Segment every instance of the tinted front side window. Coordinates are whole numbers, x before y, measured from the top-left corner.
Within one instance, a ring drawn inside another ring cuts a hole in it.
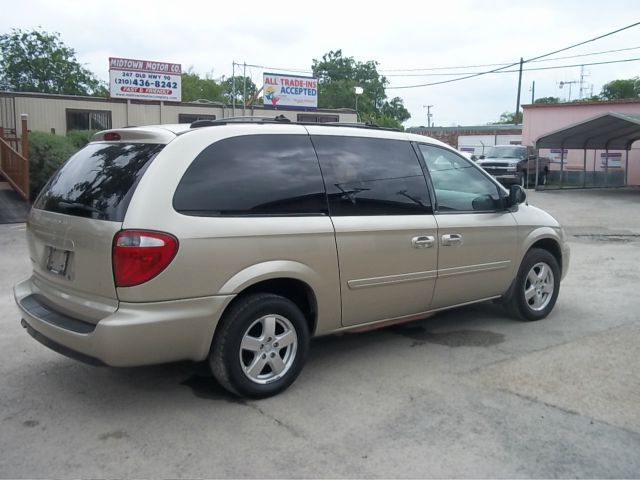
[[[44,188],[35,203],[33,208],[71,215],[111,221],[123,221],[125,213],[132,195],[139,180],[151,160],[165,145],[153,144],[90,143],[67,161],[61,169],[57,171]]]
[[[313,136],[313,140],[320,162],[325,180],[331,214],[339,216],[364,215],[406,215],[431,213],[431,206],[425,179],[417,157],[410,143],[405,141],[369,138],[329,136]]]
[[[435,191],[438,211],[493,211],[502,208],[502,202],[497,186],[475,167],[471,162],[452,152],[443,148],[421,144],[419,147],[427,165]]]
[[[177,188],[173,202],[176,211],[188,215],[200,216],[279,215],[302,215],[328,213],[323,183],[317,159],[309,137],[304,135],[250,135],[224,139],[209,146],[197,156],[186,171]]]

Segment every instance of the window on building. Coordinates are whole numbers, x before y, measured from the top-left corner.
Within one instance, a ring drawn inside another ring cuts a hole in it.
[[[199,120],[216,120],[216,115],[208,114],[178,114],[178,122],[182,124],[183,123],[192,123]]]
[[[105,110],[89,110],[67,109],[66,114],[67,131],[76,130],[103,130],[112,128],[112,112]]]
[[[412,215],[432,212],[430,199],[424,175],[417,156],[409,142],[405,141],[370,138],[330,136],[319,135],[312,138],[317,151],[326,185],[331,215],[343,216],[382,215]]]
[[[421,144],[419,148],[424,158],[429,171],[435,192],[438,210],[442,212],[459,211],[471,212],[476,211],[494,211],[502,208],[502,200],[497,186],[489,179],[468,160],[444,148]]]
[[[304,113],[306,114],[297,114],[297,121],[300,122],[316,123],[320,123],[339,122],[339,115],[330,115],[310,114]]]
[[[327,214],[327,206],[324,186],[318,162],[310,138],[304,135],[255,135],[231,137],[212,144],[201,152],[190,165],[178,185],[173,201],[175,210],[186,215],[201,216],[289,215],[304,215]]]

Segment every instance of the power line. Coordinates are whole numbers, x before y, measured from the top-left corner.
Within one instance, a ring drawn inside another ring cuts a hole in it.
[[[508,63],[505,62],[499,63],[475,65],[460,66],[442,67],[432,67],[404,69],[379,70],[379,73],[390,72],[415,72],[424,71],[447,70],[451,70],[467,68],[476,68],[508,65]],[[633,47],[587,53],[581,54],[533,61],[530,63],[546,62],[591,56],[640,49],[640,46]],[[414,76],[421,76],[418,74],[387,74],[386,77]],[[465,73],[447,73],[445,74],[432,74],[435,75],[460,75]]]
[[[523,71],[534,71],[556,69],[567,68],[585,66],[602,65],[606,64],[623,63],[635,61],[640,61],[640,57],[635,58],[618,60],[598,62],[586,63],[581,63],[569,65],[555,66],[541,67],[526,69],[523,68]],[[508,71],[502,71],[496,73],[506,73],[517,72],[520,70],[512,70]]]
[[[516,62],[488,71],[480,72],[454,79],[445,80],[423,84],[398,86],[396,87],[387,87],[387,89],[405,89],[422,87],[455,82],[477,77],[483,75],[497,72],[520,64],[520,62]],[[522,61],[522,63],[527,63],[559,53],[612,35],[636,26],[640,25],[640,21],[621,28],[593,38],[550,52]]]
[[[511,63],[504,62],[500,63],[495,63],[471,65],[440,67],[407,68],[403,69],[384,69],[378,70],[379,73],[390,72],[412,72],[461,69],[468,68],[477,68],[497,66],[505,66],[514,65]],[[640,46],[631,47],[580,54],[546,59],[528,61],[529,63],[546,62],[606,54],[640,49]],[[296,68],[287,68],[267,66],[247,63],[247,66],[267,70],[301,73],[313,73],[313,70],[308,70]],[[469,73],[465,72],[451,73],[429,74],[386,74],[385,77],[442,76],[465,75]],[[533,69],[525,69],[529,71]]]
[[[535,71],[568,68],[582,66],[600,65],[604,64],[621,63],[640,60],[640,58],[632,58],[628,59],[625,59],[609,61],[573,64],[569,65],[560,65],[543,67],[529,68],[523,68],[523,71]],[[455,73],[433,73],[417,74],[395,75],[393,76],[406,77],[418,77],[441,76],[471,75],[482,72],[480,72],[459,72]],[[493,72],[498,74],[507,73],[519,72],[519,69],[512,69],[508,70],[504,70]]]
[[[631,28],[640,25],[640,22],[637,22],[621,28],[593,38],[558,50],[525,60],[525,62],[530,62],[562,52],[585,44],[593,42],[620,32]]]
[[[249,67],[262,68],[260,69],[267,70],[283,71],[287,72],[306,73],[312,73],[312,70],[306,70],[294,68],[283,68],[266,66],[262,65],[250,64],[245,64]]]

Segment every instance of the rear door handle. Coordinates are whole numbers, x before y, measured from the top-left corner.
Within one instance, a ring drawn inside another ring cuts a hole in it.
[[[411,243],[414,248],[429,248],[434,246],[435,242],[435,236],[417,236],[412,238]]]
[[[463,238],[461,234],[447,234],[442,236],[442,238],[441,242],[443,246],[459,246],[463,244]]]

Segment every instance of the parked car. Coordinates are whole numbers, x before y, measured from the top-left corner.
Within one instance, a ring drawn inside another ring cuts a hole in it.
[[[536,165],[538,174],[537,179],[537,185],[545,185],[548,177],[550,161],[548,158],[540,157],[536,162],[537,156],[535,151],[532,146],[512,145],[496,145],[498,146],[489,147],[485,153],[479,157],[478,164],[499,181],[505,185],[518,184],[524,187],[536,185]]]
[[[370,328],[422,318],[432,312],[491,299],[503,302],[514,316],[527,320],[543,319],[553,310],[570,257],[561,225],[548,214],[526,203],[526,192],[515,184],[508,192],[480,168],[443,143],[426,137],[374,128],[284,123],[277,120],[225,120],[117,129],[97,133],[91,142],[67,161],[38,195],[27,221],[27,235],[33,275],[13,288],[24,327],[34,338],[57,352],[97,365],[134,366],[186,360],[207,361],[219,384],[240,396],[266,397],[286,389],[300,373],[308,353],[310,337]]]

